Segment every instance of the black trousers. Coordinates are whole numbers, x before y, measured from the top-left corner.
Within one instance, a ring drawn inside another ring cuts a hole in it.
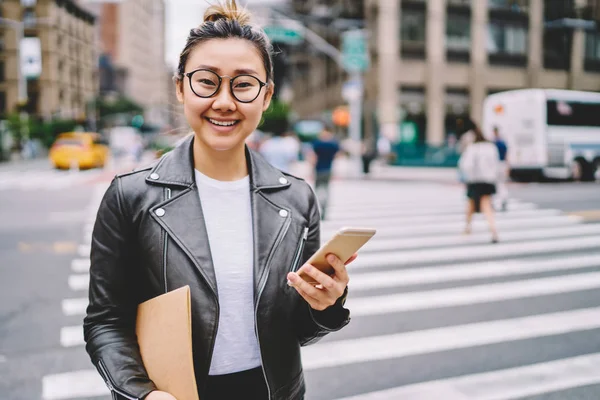
[[[255,400],[268,400],[268,390],[261,367],[253,369],[224,375],[209,375],[208,378],[206,391],[204,396],[202,396],[202,400],[236,400],[240,399]]]

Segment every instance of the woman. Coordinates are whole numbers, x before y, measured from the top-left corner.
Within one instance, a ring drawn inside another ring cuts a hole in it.
[[[496,145],[486,140],[479,127],[474,126],[472,130],[473,134],[473,142],[467,146],[459,161],[459,168],[462,175],[467,183],[467,193],[468,201],[466,213],[466,221],[465,234],[471,234],[471,223],[473,214],[477,212],[483,212],[487,219],[492,236],[492,243],[498,243],[498,236],[495,224],[494,210],[492,203],[492,196],[496,191],[495,184],[497,180],[499,165],[499,157]]]
[[[221,399],[303,399],[305,390],[299,346],[314,343],[329,332],[339,330],[349,322],[349,312],[343,307],[347,291],[348,276],[344,264],[332,254],[329,261],[336,271],[331,277],[304,263],[320,246],[318,203],[309,185],[272,167],[256,153],[246,148],[245,140],[256,128],[274,93],[270,42],[263,31],[250,25],[248,14],[231,1],[223,6],[212,6],[206,12],[203,24],[190,32],[175,79],[177,98],[183,105],[186,118],[195,133],[151,167],[116,177],[108,189],[99,210],[92,240],[90,280],[90,302],[84,324],[86,348],[93,362],[118,399],[174,400],[174,396],[158,390],[148,376],[141,360],[134,330],[137,304],[186,284],[191,287],[194,364],[199,396],[202,400]],[[303,271],[321,283],[315,288],[298,277]]]

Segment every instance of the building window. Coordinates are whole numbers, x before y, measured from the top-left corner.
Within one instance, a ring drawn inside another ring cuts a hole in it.
[[[488,5],[490,9],[500,9],[509,10],[515,12],[527,12],[529,4],[529,0],[487,0],[489,1]]]
[[[6,100],[6,94],[4,91],[0,91],[0,118],[5,115],[7,114],[6,105],[7,107]]]
[[[36,15],[34,10],[32,9],[25,9],[23,12],[22,17],[22,21],[23,21],[25,25],[31,25],[35,24],[36,19]]]
[[[0,61],[0,82],[4,82],[5,80],[5,63],[2,61]]]
[[[402,56],[408,58],[425,58],[425,38],[426,26],[425,9],[403,9],[401,12],[401,33],[400,31]]]
[[[469,15],[448,13],[446,28],[446,41],[447,59],[450,61],[469,61],[469,54],[471,42],[470,34],[471,24]]]
[[[527,50],[528,28],[525,26],[503,21],[491,21],[488,28],[487,50],[488,50],[490,64],[522,66],[526,65],[527,61]]]
[[[558,70],[570,70],[571,53],[572,43],[572,31],[569,29],[547,29],[544,33],[543,43],[544,47],[544,68]]]
[[[585,70],[590,71],[600,71],[600,32],[589,32],[586,34],[585,53],[585,59],[584,66]]]
[[[5,50],[4,39],[4,38],[0,36],[0,51],[4,51]]]

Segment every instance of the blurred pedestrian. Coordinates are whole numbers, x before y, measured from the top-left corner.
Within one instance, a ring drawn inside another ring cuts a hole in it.
[[[466,212],[466,219],[465,234],[471,234],[471,222],[474,213],[482,212],[487,219],[492,236],[492,243],[498,243],[498,236],[495,223],[495,217],[492,202],[492,197],[496,192],[496,183],[498,178],[499,160],[498,150],[495,144],[486,140],[479,127],[475,125],[472,129],[475,141],[466,147],[459,161],[459,169],[466,182],[468,202]]]
[[[139,303],[185,285],[191,288],[193,360],[199,398],[203,400],[228,399],[275,399],[300,400],[304,398],[305,388],[300,347],[316,342],[328,333],[339,330],[349,322],[349,312],[344,307],[348,278],[344,263],[332,254],[327,258],[336,272],[330,276],[305,263],[320,246],[320,225],[318,203],[309,185],[272,167],[259,154],[247,148],[245,140],[257,127],[273,93],[272,47],[262,28],[250,24],[248,13],[230,0],[223,5],[209,7],[200,26],[190,31],[175,77],[176,94],[193,134],[153,165],[114,178],[101,203],[92,236],[89,303],[84,323],[84,335],[87,352],[115,396],[149,400],[177,400],[171,394],[158,390],[145,369],[136,339],[136,310]],[[298,276],[308,274],[321,285],[316,288]]]
[[[265,140],[261,145],[259,149],[260,154],[274,167],[286,173],[290,173],[293,166],[299,159],[300,149],[300,142],[293,132],[286,131],[280,134],[275,133],[273,136]]]
[[[498,150],[499,156],[499,162],[497,186],[497,193],[496,197],[500,202],[502,211],[507,211],[508,191],[506,183],[509,172],[509,167],[507,155],[508,151],[507,144],[500,134],[498,127],[493,127],[494,138],[494,142]]]
[[[315,189],[321,209],[321,219],[325,219],[329,195],[329,185],[331,180],[333,163],[340,150],[340,144],[327,125],[322,130],[317,139],[312,142],[313,160],[315,175]]]

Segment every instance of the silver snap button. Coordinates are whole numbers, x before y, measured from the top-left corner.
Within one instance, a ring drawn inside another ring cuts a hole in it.
[[[279,213],[280,216],[283,217],[287,217],[288,215],[288,211],[284,210],[280,210]]]
[[[161,208],[160,208],[156,210],[155,213],[158,217],[161,217],[165,215],[165,210]]]
[[[282,177],[280,178],[279,179],[280,184],[287,184],[288,182],[288,180],[286,178]]]
[[[159,179],[159,175],[156,173],[152,173],[150,176],[151,179],[155,180]]]

